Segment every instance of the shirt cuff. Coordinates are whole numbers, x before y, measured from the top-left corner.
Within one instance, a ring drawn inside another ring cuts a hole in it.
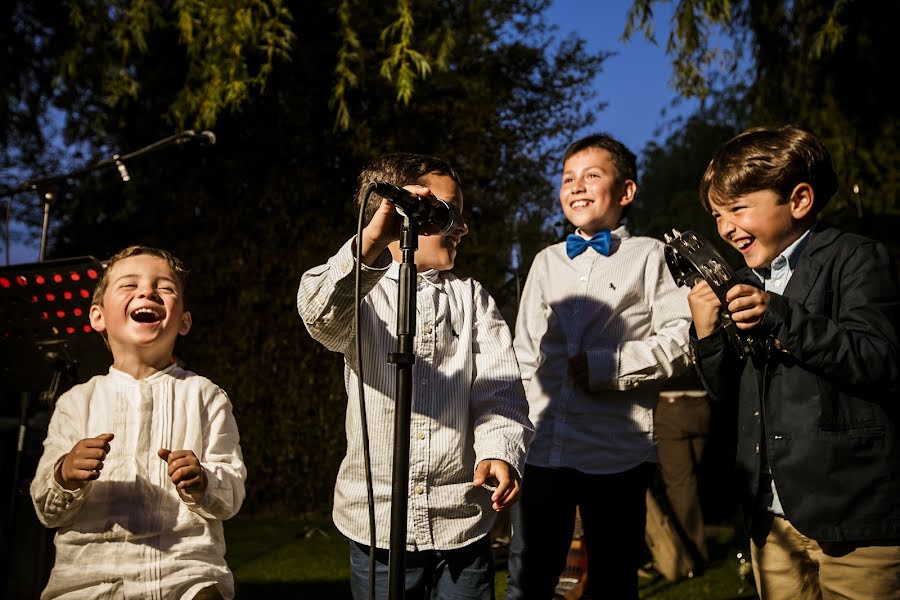
[[[594,390],[602,386],[606,386],[612,383],[617,379],[618,363],[618,350],[592,350],[585,353],[587,358],[588,368],[588,384],[590,389]]]

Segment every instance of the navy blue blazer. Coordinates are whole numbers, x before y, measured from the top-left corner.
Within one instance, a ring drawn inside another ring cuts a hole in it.
[[[787,519],[803,534],[818,541],[900,540],[900,446],[897,441],[900,416],[900,301],[896,267],[884,245],[867,238],[830,228],[813,230],[783,295],[771,294],[769,308],[759,328],[768,335],[768,349],[765,358],[740,361],[721,331],[701,340],[692,339],[692,357],[704,384],[713,398],[739,401],[737,463],[745,478],[748,500],[755,503],[760,481],[761,453],[765,453]]]

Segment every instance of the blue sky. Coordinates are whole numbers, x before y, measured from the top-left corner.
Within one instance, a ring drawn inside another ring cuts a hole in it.
[[[594,83],[599,100],[607,103],[607,107],[597,115],[596,124],[590,129],[610,133],[639,155],[646,143],[657,137],[653,132],[676,115],[686,115],[697,109],[698,101],[682,102],[674,111],[669,105],[676,95],[668,83],[671,77],[671,62],[663,50],[668,36],[673,8],[672,3],[662,3],[655,6],[653,26],[658,46],[645,40],[642,33],[635,34],[626,44],[620,40],[632,0],[556,0],[547,13],[549,21],[559,27],[558,36],[563,37],[573,33],[587,40],[587,49],[592,52],[603,51],[618,53],[606,60]],[[665,108],[668,114],[661,115]]]

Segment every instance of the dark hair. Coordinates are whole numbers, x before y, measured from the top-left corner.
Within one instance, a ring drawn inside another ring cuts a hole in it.
[[[563,166],[573,155],[589,149],[605,150],[609,153],[616,169],[616,183],[620,185],[629,180],[637,183],[637,165],[636,155],[622,143],[608,134],[602,132],[586,136],[570,144],[563,155]],[[632,205],[627,205],[622,209],[621,218],[627,217]]]
[[[448,176],[461,185],[460,178],[449,163],[439,158],[427,155],[414,153],[391,153],[382,156],[371,163],[362,170],[358,178],[358,186],[355,199],[356,208],[365,200],[368,187],[373,181],[382,181],[399,186],[411,184],[423,184],[426,176],[433,174]],[[368,223],[381,204],[382,198],[372,193],[365,209],[364,223]]]
[[[778,194],[780,203],[787,202],[794,188],[801,183],[809,183],[815,192],[815,200],[812,211],[813,215],[822,210],[837,190],[837,179],[828,150],[814,134],[795,125],[778,127],[759,127],[750,129],[734,137],[719,148],[708,165],[702,178],[699,189],[700,201],[706,210],[711,211],[711,196],[718,203],[727,204],[738,198],[757,191],[770,190]]]
[[[570,144],[563,156],[563,164],[574,155],[588,149],[595,149],[606,150],[611,156],[617,172],[618,183],[624,183],[627,179],[637,183],[636,155],[628,149],[625,145],[606,133],[598,133],[584,137]]]
[[[130,257],[142,255],[149,255],[164,259],[173,271],[178,281],[181,296],[185,305],[185,291],[188,272],[184,267],[182,261],[166,250],[140,245],[133,245],[118,252],[107,261],[104,271],[94,290],[92,301],[93,305],[102,306],[102,300],[109,283],[109,274],[116,263]]]

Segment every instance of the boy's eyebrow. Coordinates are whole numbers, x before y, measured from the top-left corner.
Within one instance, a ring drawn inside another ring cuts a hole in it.
[[[118,276],[112,280],[112,283],[116,283],[124,279],[138,277],[141,275],[137,273],[128,273]],[[163,280],[171,282],[177,285],[178,281],[173,277],[164,275],[164,276],[157,277],[157,280]]]

